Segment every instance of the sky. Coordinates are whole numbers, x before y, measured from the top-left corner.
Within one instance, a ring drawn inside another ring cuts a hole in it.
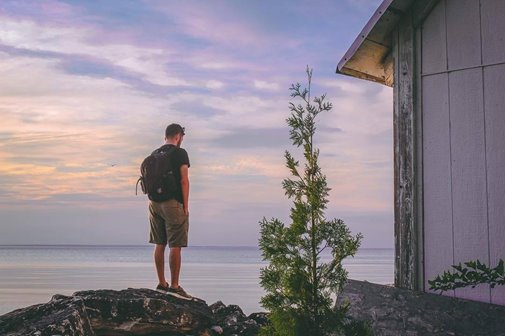
[[[144,245],[148,239],[147,196],[134,193],[142,159],[164,142],[164,128],[174,121],[187,128],[183,146],[190,156],[190,246],[254,246],[259,238],[259,221],[263,218],[278,218],[288,224],[291,201],[286,198],[281,183],[289,174],[283,158],[285,149],[297,154],[289,139],[289,129],[285,121],[289,114],[289,86],[298,82],[305,86],[307,65],[313,69],[312,96],[325,94],[334,107],[332,111],[319,115],[315,144],[321,151],[320,164],[331,188],[326,217],[343,219],[354,233],[363,232],[363,247],[393,248],[393,199],[392,88],[336,74],[336,65],[381,2],[377,0],[203,1],[182,0],[164,1],[17,1],[1,0],[0,12],[0,244],[85,244]]]

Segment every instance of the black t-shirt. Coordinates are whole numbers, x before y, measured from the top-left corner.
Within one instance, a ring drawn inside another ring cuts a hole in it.
[[[180,169],[182,165],[187,165],[190,167],[189,157],[185,149],[181,148],[176,148],[170,155],[170,160],[175,178],[177,182],[177,189],[175,199],[181,203],[183,203],[183,199],[181,183],[181,178]],[[158,150],[166,152],[172,148],[177,146],[170,144],[161,146]]]

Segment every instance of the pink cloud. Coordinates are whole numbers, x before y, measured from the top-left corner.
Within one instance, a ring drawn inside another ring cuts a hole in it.
[[[235,7],[221,3],[211,2],[200,2],[196,3],[182,2],[173,2],[158,1],[149,3],[155,8],[161,11],[174,20],[184,34],[233,49],[248,48],[256,48],[264,49],[277,44],[281,43],[285,45],[298,45],[295,39],[280,35],[274,31],[266,31],[259,27],[244,19],[243,15],[237,12]],[[252,53],[256,49],[251,49]]]

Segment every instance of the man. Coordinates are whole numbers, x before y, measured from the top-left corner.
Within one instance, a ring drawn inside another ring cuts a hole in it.
[[[176,184],[175,192],[166,200],[154,201],[150,196],[149,208],[150,230],[150,243],[156,244],[154,251],[154,259],[159,282],[156,289],[182,299],[190,300],[193,298],[186,293],[179,283],[179,278],[181,266],[181,248],[187,246],[188,238],[189,220],[189,170],[190,164],[188,154],[184,149],[180,147],[185,134],[184,128],[177,124],[171,124],[167,126],[165,133],[165,144],[157,151],[169,152],[169,158]],[[169,256],[169,263],[171,278],[170,284],[167,283],[164,270],[165,266],[165,250],[167,243],[170,249]]]

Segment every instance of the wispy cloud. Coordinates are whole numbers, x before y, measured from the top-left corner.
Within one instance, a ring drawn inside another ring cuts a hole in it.
[[[279,84],[277,83],[268,82],[260,80],[254,80],[254,87],[259,89],[268,90],[278,90],[279,88]]]
[[[210,80],[206,82],[206,87],[210,89],[220,89],[224,87],[224,83],[220,81],[214,80]]]
[[[154,84],[169,86],[186,86],[190,85],[186,80],[170,75],[166,60],[172,56],[169,48],[154,48],[140,47],[119,42],[110,42],[106,44],[96,44],[92,42],[96,33],[92,27],[78,27],[56,26],[48,24],[40,24],[34,21],[26,20],[21,21],[2,17],[0,21],[0,44],[41,53],[44,52],[49,53],[82,57],[85,56],[109,62],[113,65],[137,74],[142,78]]]

